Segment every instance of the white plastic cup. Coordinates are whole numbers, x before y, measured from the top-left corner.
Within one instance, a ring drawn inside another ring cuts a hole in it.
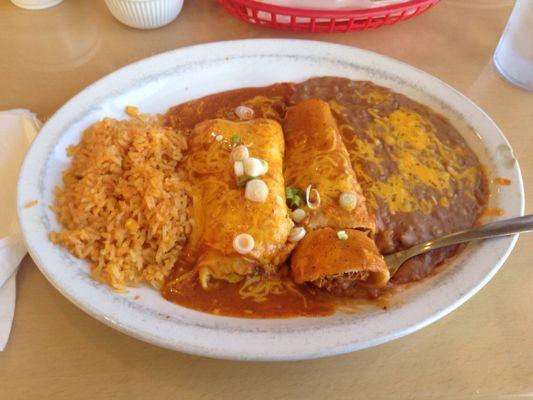
[[[493,60],[496,68],[503,77],[512,83],[527,90],[533,91],[533,0],[517,0],[504,32],[494,54]]]
[[[52,7],[62,2],[64,0],[10,0],[13,4],[21,8],[32,10],[37,10]]]

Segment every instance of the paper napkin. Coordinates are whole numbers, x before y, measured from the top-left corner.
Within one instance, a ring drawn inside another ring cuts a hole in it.
[[[0,352],[4,349],[8,339],[12,324],[14,314],[16,294],[16,271],[22,259],[27,252],[21,239],[16,210],[16,191],[18,174],[25,154],[40,128],[41,124],[35,115],[27,110],[18,109],[0,112],[0,231]]]

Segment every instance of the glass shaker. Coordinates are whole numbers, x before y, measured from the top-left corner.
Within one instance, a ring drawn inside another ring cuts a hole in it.
[[[533,0],[517,0],[504,32],[494,54],[493,60],[496,68],[502,76],[512,83],[527,90],[533,91]]]

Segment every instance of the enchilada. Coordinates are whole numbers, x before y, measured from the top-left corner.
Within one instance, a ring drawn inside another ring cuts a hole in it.
[[[320,100],[312,99],[288,108],[284,126],[286,153],[284,171],[286,183],[289,187],[306,193],[306,205],[301,208],[305,216],[301,221],[302,226],[310,232],[301,240],[291,259],[292,275],[296,283],[311,282],[320,287],[332,289],[331,280],[342,281],[344,285],[334,285],[336,289],[356,284],[371,287],[382,287],[388,282],[389,272],[373,241],[368,236],[374,232],[375,224],[366,207],[366,201],[351,165],[348,152],[345,147],[328,104]]]
[[[235,282],[252,273],[262,271],[268,274],[276,271],[277,266],[285,260],[294,246],[286,241],[293,224],[289,216],[285,200],[282,166],[284,151],[284,142],[281,126],[276,121],[263,119],[239,122],[217,119],[206,121],[197,125],[189,138],[189,153],[182,166],[187,175],[193,206],[193,220],[192,231],[184,251],[186,260],[195,262],[202,286],[206,288],[212,278]],[[235,153],[238,149],[245,150],[249,160],[260,160],[266,167],[252,180],[253,172],[239,173],[236,169]],[[267,194],[262,198],[250,198],[250,188],[259,182],[261,188],[267,188]]]

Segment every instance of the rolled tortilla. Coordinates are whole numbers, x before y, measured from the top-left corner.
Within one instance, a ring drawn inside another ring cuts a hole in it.
[[[284,142],[281,126],[273,120],[259,119],[243,122],[233,122],[220,119],[206,121],[197,125],[189,138],[189,151],[183,165],[189,183],[193,206],[193,228],[185,249],[186,258],[195,261],[199,271],[200,282],[205,289],[208,285],[211,278],[234,282],[261,269],[266,272],[274,272],[277,266],[285,260],[294,246],[286,241],[293,224],[288,214],[285,198],[282,164],[284,153]],[[254,202],[245,198],[245,187],[238,187],[231,154],[235,138],[239,139],[241,143],[248,145],[250,156],[264,160],[268,163],[268,172],[260,177],[268,187],[269,193],[265,202]],[[247,255],[240,254],[233,248],[233,241],[236,236],[243,233],[251,235],[255,243],[254,248]]]
[[[287,186],[299,188],[303,191],[310,185],[320,193],[320,206],[315,209],[306,208],[309,217],[305,224],[312,229],[323,227],[331,227],[335,229],[353,228],[367,230],[373,232],[375,228],[374,219],[369,216],[366,206],[366,201],[351,164],[348,152],[343,142],[328,104],[321,100],[311,99],[289,108],[284,123],[284,130],[286,145],[286,151],[284,169],[285,182]],[[343,192],[352,193],[356,196],[356,207],[351,210],[346,210],[339,206],[339,198]]]
[[[320,100],[312,99],[298,104],[288,109],[284,125],[286,148],[284,171],[286,185],[304,190],[310,185],[318,191],[321,202],[314,208],[307,206],[302,207],[307,213],[307,218],[302,222],[308,233],[299,243],[291,259],[291,269],[294,280],[298,283],[311,282],[318,286],[329,289],[328,281],[343,281],[345,287],[355,284],[371,287],[380,287],[386,284],[389,278],[389,272],[373,241],[367,236],[374,234],[375,222],[366,207],[366,201],[351,165],[348,153],[343,143],[335,121],[328,104]],[[342,193],[352,193],[356,200],[355,207],[349,210],[340,206],[340,197]],[[344,230],[348,238],[342,241],[337,234],[339,230]]]
[[[293,279],[297,283],[312,282],[316,285],[337,292],[341,292],[355,283],[368,287],[382,287],[389,281],[389,274],[383,259],[374,242],[365,232],[352,229],[346,229],[347,239],[342,241],[337,235],[337,231],[331,228],[321,228],[309,232],[298,245],[292,255],[291,267]]]

